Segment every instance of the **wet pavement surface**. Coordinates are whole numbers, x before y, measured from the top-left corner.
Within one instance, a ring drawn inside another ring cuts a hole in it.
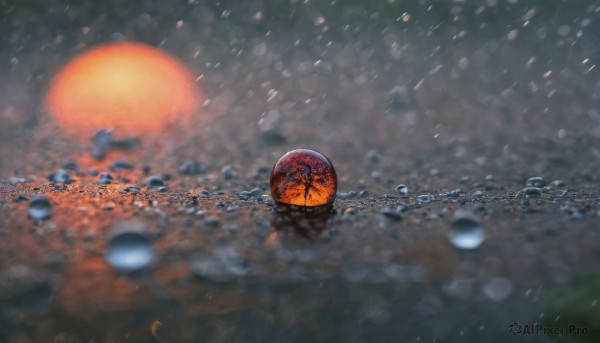
[[[112,2],[102,5],[69,6],[57,1],[46,4],[4,4],[0,56],[8,62],[0,71],[0,342],[385,342],[532,341],[597,342],[600,332],[599,276],[600,180],[600,78],[596,67],[600,54],[600,7],[592,1],[569,6],[562,2],[488,1],[400,4],[396,2],[237,2],[128,5]],[[129,40],[141,41],[175,55],[193,70],[206,101],[190,122],[160,134],[124,135],[117,130],[82,138],[65,132],[42,107],[41,100],[55,71],[71,57],[94,44],[114,40],[116,31]],[[318,150],[330,159],[338,174],[338,192],[334,205],[310,209],[274,204],[268,183],[272,165],[285,152],[302,147]],[[529,335],[527,324],[547,329]]]

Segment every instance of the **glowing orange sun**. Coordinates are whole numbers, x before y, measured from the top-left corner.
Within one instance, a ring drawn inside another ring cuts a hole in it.
[[[144,44],[129,42],[115,42],[97,46],[73,58],[54,78],[45,99],[45,107],[60,125],[69,131],[88,134],[103,128],[113,128],[122,133],[137,134],[148,132],[160,132],[170,125],[189,116],[199,108],[201,95],[195,84],[195,80],[192,74],[180,61],[164,52]]]

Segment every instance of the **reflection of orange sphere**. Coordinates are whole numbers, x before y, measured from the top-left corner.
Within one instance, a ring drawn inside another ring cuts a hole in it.
[[[200,96],[192,75],[183,64],[173,57],[159,50],[140,43],[124,42],[116,42],[101,45],[85,52],[71,60],[54,78],[45,100],[45,107],[54,117],[60,125],[73,132],[89,133],[103,128],[116,128],[118,132],[135,134],[160,131],[169,125],[188,116],[199,108]]]

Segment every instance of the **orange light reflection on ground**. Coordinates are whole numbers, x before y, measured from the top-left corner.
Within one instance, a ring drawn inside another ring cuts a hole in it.
[[[114,42],[95,47],[75,57],[55,76],[45,99],[45,107],[62,127],[73,133],[89,134],[103,128],[115,128],[120,134],[140,134],[146,132],[161,132],[170,125],[189,116],[200,107],[201,94],[195,85],[195,79],[189,70],[175,58],[159,50],[141,43],[125,42]]]

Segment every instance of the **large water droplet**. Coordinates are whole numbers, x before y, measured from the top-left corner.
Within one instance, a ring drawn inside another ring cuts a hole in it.
[[[114,225],[105,255],[108,262],[119,271],[128,272],[138,271],[148,267],[154,259],[155,255],[151,242],[147,234],[147,228],[145,224],[137,221],[123,221]]]
[[[453,224],[452,225],[452,230],[449,235],[449,239],[454,246],[460,249],[465,249],[470,250],[478,248],[483,242],[485,238],[484,230],[478,218],[472,212],[461,210],[455,212]]]
[[[32,219],[37,220],[44,220],[50,218],[51,214],[51,205],[49,199],[44,195],[40,195],[35,197],[34,197],[29,205],[28,210],[29,215]]]

